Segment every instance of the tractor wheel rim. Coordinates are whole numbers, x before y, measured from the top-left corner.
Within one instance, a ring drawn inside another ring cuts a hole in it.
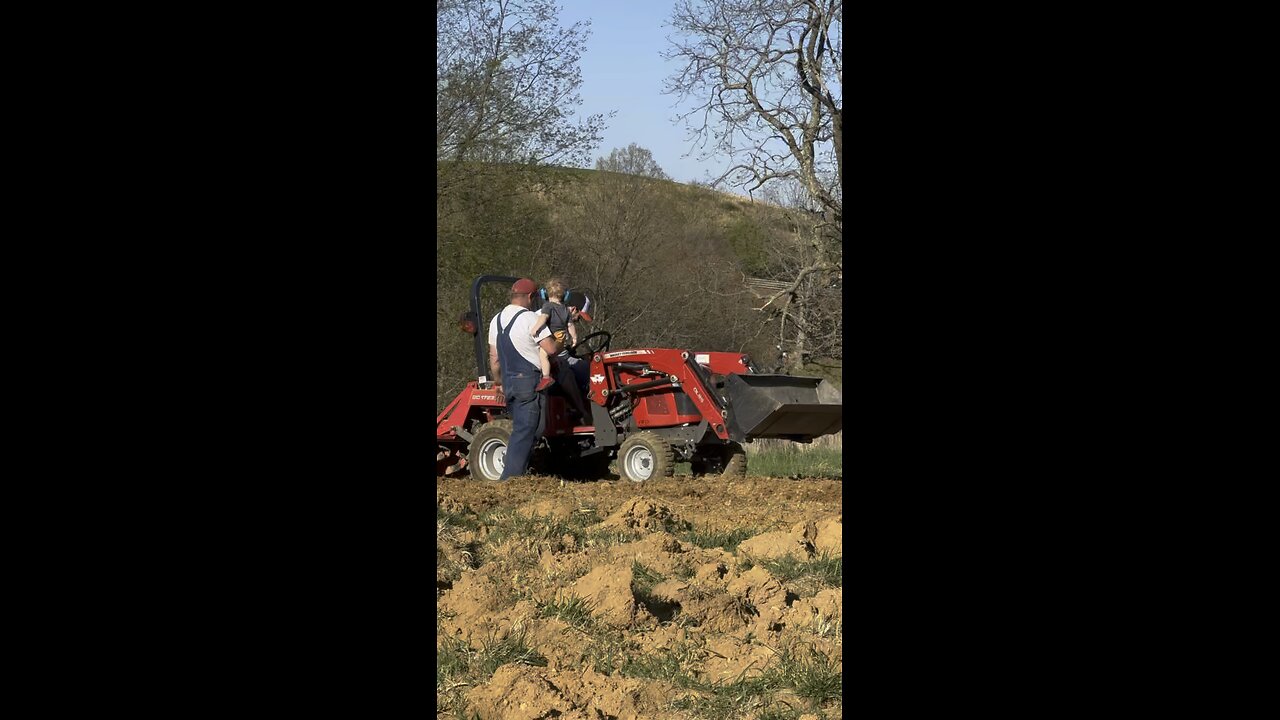
[[[627,455],[625,461],[628,476],[635,480],[647,480],[652,475],[654,468],[653,454],[645,447],[635,447]]]
[[[496,438],[485,441],[480,450],[480,464],[488,476],[495,479],[501,476],[505,466],[506,443]]]

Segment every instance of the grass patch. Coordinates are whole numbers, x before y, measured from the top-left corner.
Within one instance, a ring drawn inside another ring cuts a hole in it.
[[[547,659],[536,650],[528,646],[525,641],[525,633],[521,631],[512,633],[500,640],[492,640],[479,652],[475,665],[482,679],[488,679],[498,667],[510,663],[534,666],[547,666]]]
[[[748,474],[759,475],[773,477],[842,479],[842,454],[838,449],[791,444],[786,446],[761,450],[748,455]]]
[[[803,711],[774,696],[780,691],[788,690],[807,704],[810,712],[841,698],[841,676],[834,661],[810,646],[791,645],[775,651],[776,656],[760,675],[728,682],[710,684],[704,683],[687,686],[698,692],[673,701],[673,708],[693,712],[696,717],[715,718],[741,718],[755,710],[760,719],[796,720]]]
[[[639,647],[634,641],[628,640],[623,633],[603,626],[594,626],[590,634],[593,641],[588,647],[583,661],[599,673],[609,675],[619,672],[626,663],[631,653],[639,651]]]
[[[527,645],[525,631],[514,631],[500,640],[491,636],[481,649],[477,650],[461,639],[447,635],[442,636],[437,649],[437,691],[441,692],[458,683],[466,683],[473,686],[489,679],[497,668],[509,663],[514,663],[535,666],[547,666],[547,659],[534,649]]]
[[[511,538],[529,539],[535,542],[558,541],[566,534],[573,536],[576,543],[583,539],[582,528],[566,520],[550,516],[528,515],[512,512],[491,516],[490,531],[484,542],[497,545]]]
[[[679,539],[693,544],[705,549],[720,548],[730,552],[735,552],[740,543],[762,532],[761,530],[753,528],[734,528],[726,531],[708,530],[692,530],[679,534]]]
[[[481,524],[478,518],[471,514],[452,512],[444,509],[437,505],[437,519],[438,525],[446,525],[460,528],[466,530],[477,530]]]
[[[829,700],[839,700],[841,696],[842,682],[841,672],[837,670],[834,661],[810,646],[803,646],[794,645],[779,652],[777,665],[772,668],[772,673],[783,686],[793,689],[797,695],[807,700],[815,707]]]
[[[548,601],[539,605],[539,612],[542,617],[555,617],[571,625],[579,627],[587,624],[592,620],[591,615],[593,607],[590,601],[576,596],[567,596],[559,599]]]
[[[664,575],[644,565],[638,560],[633,560],[632,570],[633,576],[633,587],[638,591],[642,589],[646,592],[650,591],[653,586],[668,579]]]
[[[667,681],[679,687],[688,689],[704,687],[691,669],[701,664],[701,657],[697,655],[697,650],[691,643],[679,643],[666,652],[635,656],[628,655],[623,660],[618,669],[622,676],[635,678]]]
[[[436,651],[437,671],[437,691],[442,691],[452,678],[466,674],[470,666],[471,649],[462,641],[452,636],[443,635]]]
[[[772,694],[782,688],[774,677],[766,674],[756,677],[739,679],[730,683],[704,684],[696,688],[706,695],[689,695],[678,699],[672,704],[675,709],[693,712],[697,718],[744,718],[749,712],[762,706],[776,704],[770,702]]]
[[[788,555],[777,558],[760,560],[759,564],[784,583],[792,583],[815,592],[822,587],[840,587],[842,583],[842,556],[823,552],[820,556],[807,560],[798,559],[793,555]]]
[[[633,542],[643,537],[643,533],[616,529],[596,529],[584,532],[584,543],[585,547],[605,548],[617,545]]]

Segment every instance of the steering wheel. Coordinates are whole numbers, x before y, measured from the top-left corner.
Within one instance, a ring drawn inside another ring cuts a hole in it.
[[[607,351],[610,345],[611,339],[611,334],[606,331],[597,331],[591,333],[579,341],[574,347],[572,351],[575,357],[585,359],[596,353]],[[592,345],[591,341],[596,338],[602,336],[603,340]]]

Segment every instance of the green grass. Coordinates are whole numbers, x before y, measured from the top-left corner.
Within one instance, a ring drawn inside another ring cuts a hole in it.
[[[581,627],[590,623],[593,606],[588,600],[575,596],[568,596],[539,604],[539,612],[542,617],[555,617],[573,626]]]
[[[741,718],[753,710],[760,710],[758,717],[779,720],[796,720],[802,711],[783,702],[774,695],[780,691],[789,690],[804,701],[812,712],[841,698],[841,673],[836,669],[834,661],[810,646],[797,644],[775,650],[775,657],[759,676],[738,678],[731,682],[690,684],[684,686],[699,692],[678,699],[672,704],[675,709],[690,711],[698,718]]]
[[[842,454],[839,449],[827,447],[817,447],[794,444],[783,446],[776,446],[750,453],[747,460],[748,474],[772,477],[842,479]]]
[[[526,644],[524,631],[514,632],[499,640],[492,636],[478,651],[459,638],[440,633],[437,619],[437,630],[441,640],[436,652],[437,670],[437,693],[438,711],[451,712],[457,720],[472,720],[472,714],[468,712],[465,696],[466,690],[487,681],[500,666],[513,663],[535,666],[547,666],[547,659]]]
[[[534,666],[547,666],[547,659],[525,643],[525,632],[514,632],[500,640],[490,639],[478,654],[476,665],[480,677],[487,680],[497,668],[509,663],[513,663]]]
[[[706,530],[692,530],[679,534],[678,539],[708,549],[719,547],[733,553],[741,542],[764,531],[755,528],[745,527],[731,529],[726,531]]]
[[[776,558],[758,560],[757,563],[791,588],[801,597],[810,597],[826,587],[842,587],[842,556],[825,552],[812,559],[800,559],[792,555],[788,555]]]
[[[810,701],[813,707],[830,700],[837,700],[841,699],[842,676],[832,660],[811,646],[793,646],[779,650],[778,663],[770,669],[773,674],[783,686],[793,689],[797,695]]]
[[[588,531],[584,535],[585,539],[584,544],[591,547],[603,548],[633,542],[643,537],[643,533],[614,529],[600,529]]]
[[[759,564],[767,569],[773,575],[783,582],[789,582],[808,576],[812,577],[825,586],[840,587],[842,583],[842,556],[824,552],[818,557],[807,560],[798,559],[793,555],[786,555],[779,558],[759,560]]]
[[[443,509],[437,504],[437,520],[438,524],[443,524],[452,526],[467,530],[477,530],[481,523],[478,518],[468,514],[451,512]]]
[[[666,580],[666,576],[644,565],[638,560],[633,560],[632,570],[633,574],[633,587],[647,591],[652,589],[653,586]]]
[[[703,684],[695,688],[706,694],[684,696],[673,703],[674,709],[692,711],[697,718],[742,718],[751,710],[770,703],[771,695],[783,688],[772,675],[764,675],[748,678],[740,678],[731,683]]]
[[[679,687],[689,689],[703,687],[703,683],[697,680],[695,669],[700,667],[703,659],[693,642],[682,642],[673,645],[670,649],[657,654],[629,655],[624,657],[618,667],[619,674],[626,677],[667,681]]]
[[[564,535],[568,534],[574,536],[576,542],[584,538],[581,528],[564,519],[549,516],[529,515],[511,512],[490,516],[488,524],[491,530],[485,540],[486,544],[497,545],[511,538],[526,538],[536,542],[552,540],[558,540]]]

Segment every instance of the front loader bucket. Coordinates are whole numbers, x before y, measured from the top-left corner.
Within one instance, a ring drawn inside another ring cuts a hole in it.
[[[763,438],[780,438],[808,442],[817,437],[838,432],[842,429],[842,405],[840,393],[829,381],[819,378],[769,374],[730,374],[725,376],[724,393],[729,402],[729,433],[732,440],[739,442]]]

